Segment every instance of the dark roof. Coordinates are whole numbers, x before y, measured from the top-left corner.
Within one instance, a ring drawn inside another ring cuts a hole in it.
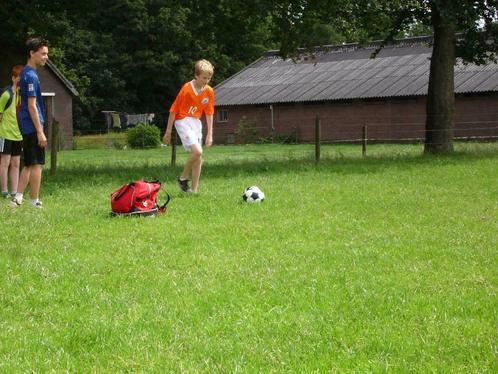
[[[278,55],[278,51],[270,51],[253,63],[215,87],[217,106],[262,104],[340,100],[409,96],[421,96],[427,94],[430,62],[432,37],[421,37],[401,40],[382,49],[375,59],[369,57],[379,47],[378,41],[364,47],[357,44],[349,44],[337,46],[327,46],[316,50],[313,54],[301,57],[299,61],[283,60]],[[498,64],[479,65],[458,63],[455,69],[455,93],[473,93],[491,91],[498,91]]]
[[[61,81],[74,96],[78,96],[79,94],[75,87],[72,84],[62,73],[50,60],[48,60],[46,65]]]

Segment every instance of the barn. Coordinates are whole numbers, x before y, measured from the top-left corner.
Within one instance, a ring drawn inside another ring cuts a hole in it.
[[[44,67],[38,69],[38,73],[42,89],[42,94],[45,100],[45,109],[47,113],[47,118],[49,118],[49,113],[52,113],[53,119],[59,123],[60,127],[60,134],[61,148],[68,149],[73,149],[73,108],[72,103],[73,97],[78,96],[78,92],[68,79],[64,76],[49,59],[47,63]],[[49,133],[51,130],[50,126],[47,125]]]
[[[382,141],[412,141],[424,138],[426,110],[432,37],[420,37],[400,40],[382,49],[375,59],[370,57],[379,46],[379,42],[367,45],[351,44],[323,47],[311,53],[301,55],[298,60],[284,60],[278,56],[278,51],[269,51],[260,58],[215,87],[216,99],[215,142],[223,144],[264,140],[309,142],[314,140],[314,123],[316,118],[320,118],[322,139],[329,142],[356,141],[362,137],[363,127],[368,128],[368,139]],[[482,66],[458,62],[455,68],[455,138],[498,138],[498,65],[492,63]]]

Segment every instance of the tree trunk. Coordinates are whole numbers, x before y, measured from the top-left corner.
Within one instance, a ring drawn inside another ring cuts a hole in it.
[[[431,4],[432,18],[432,22],[434,30],[434,42],[431,60],[427,101],[427,106],[425,134],[425,153],[433,153],[435,154],[453,152],[453,146],[454,110],[455,105],[454,84],[455,42],[455,25],[454,21],[447,19],[443,19],[437,5]],[[440,6],[442,10],[446,3],[453,0],[441,1]]]

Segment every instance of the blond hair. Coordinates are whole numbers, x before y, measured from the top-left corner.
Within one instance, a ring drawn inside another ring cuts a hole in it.
[[[199,60],[195,63],[195,75],[197,76],[203,73],[207,73],[211,75],[214,73],[214,68],[212,64],[207,60],[203,59]]]

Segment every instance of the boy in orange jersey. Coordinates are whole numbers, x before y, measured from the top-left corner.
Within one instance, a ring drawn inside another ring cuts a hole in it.
[[[177,178],[178,185],[182,191],[187,192],[197,193],[198,189],[202,163],[202,124],[200,120],[203,113],[205,113],[207,126],[207,131],[205,145],[209,148],[212,144],[214,105],[214,91],[208,84],[213,76],[214,69],[211,63],[206,60],[198,60],[195,65],[195,78],[183,85],[171,107],[168,119],[166,131],[163,138],[163,143],[169,145],[171,141],[171,134],[173,123],[184,147],[190,154],[184,166],[183,172]],[[189,179],[190,175],[192,180],[192,188],[189,187]]]

